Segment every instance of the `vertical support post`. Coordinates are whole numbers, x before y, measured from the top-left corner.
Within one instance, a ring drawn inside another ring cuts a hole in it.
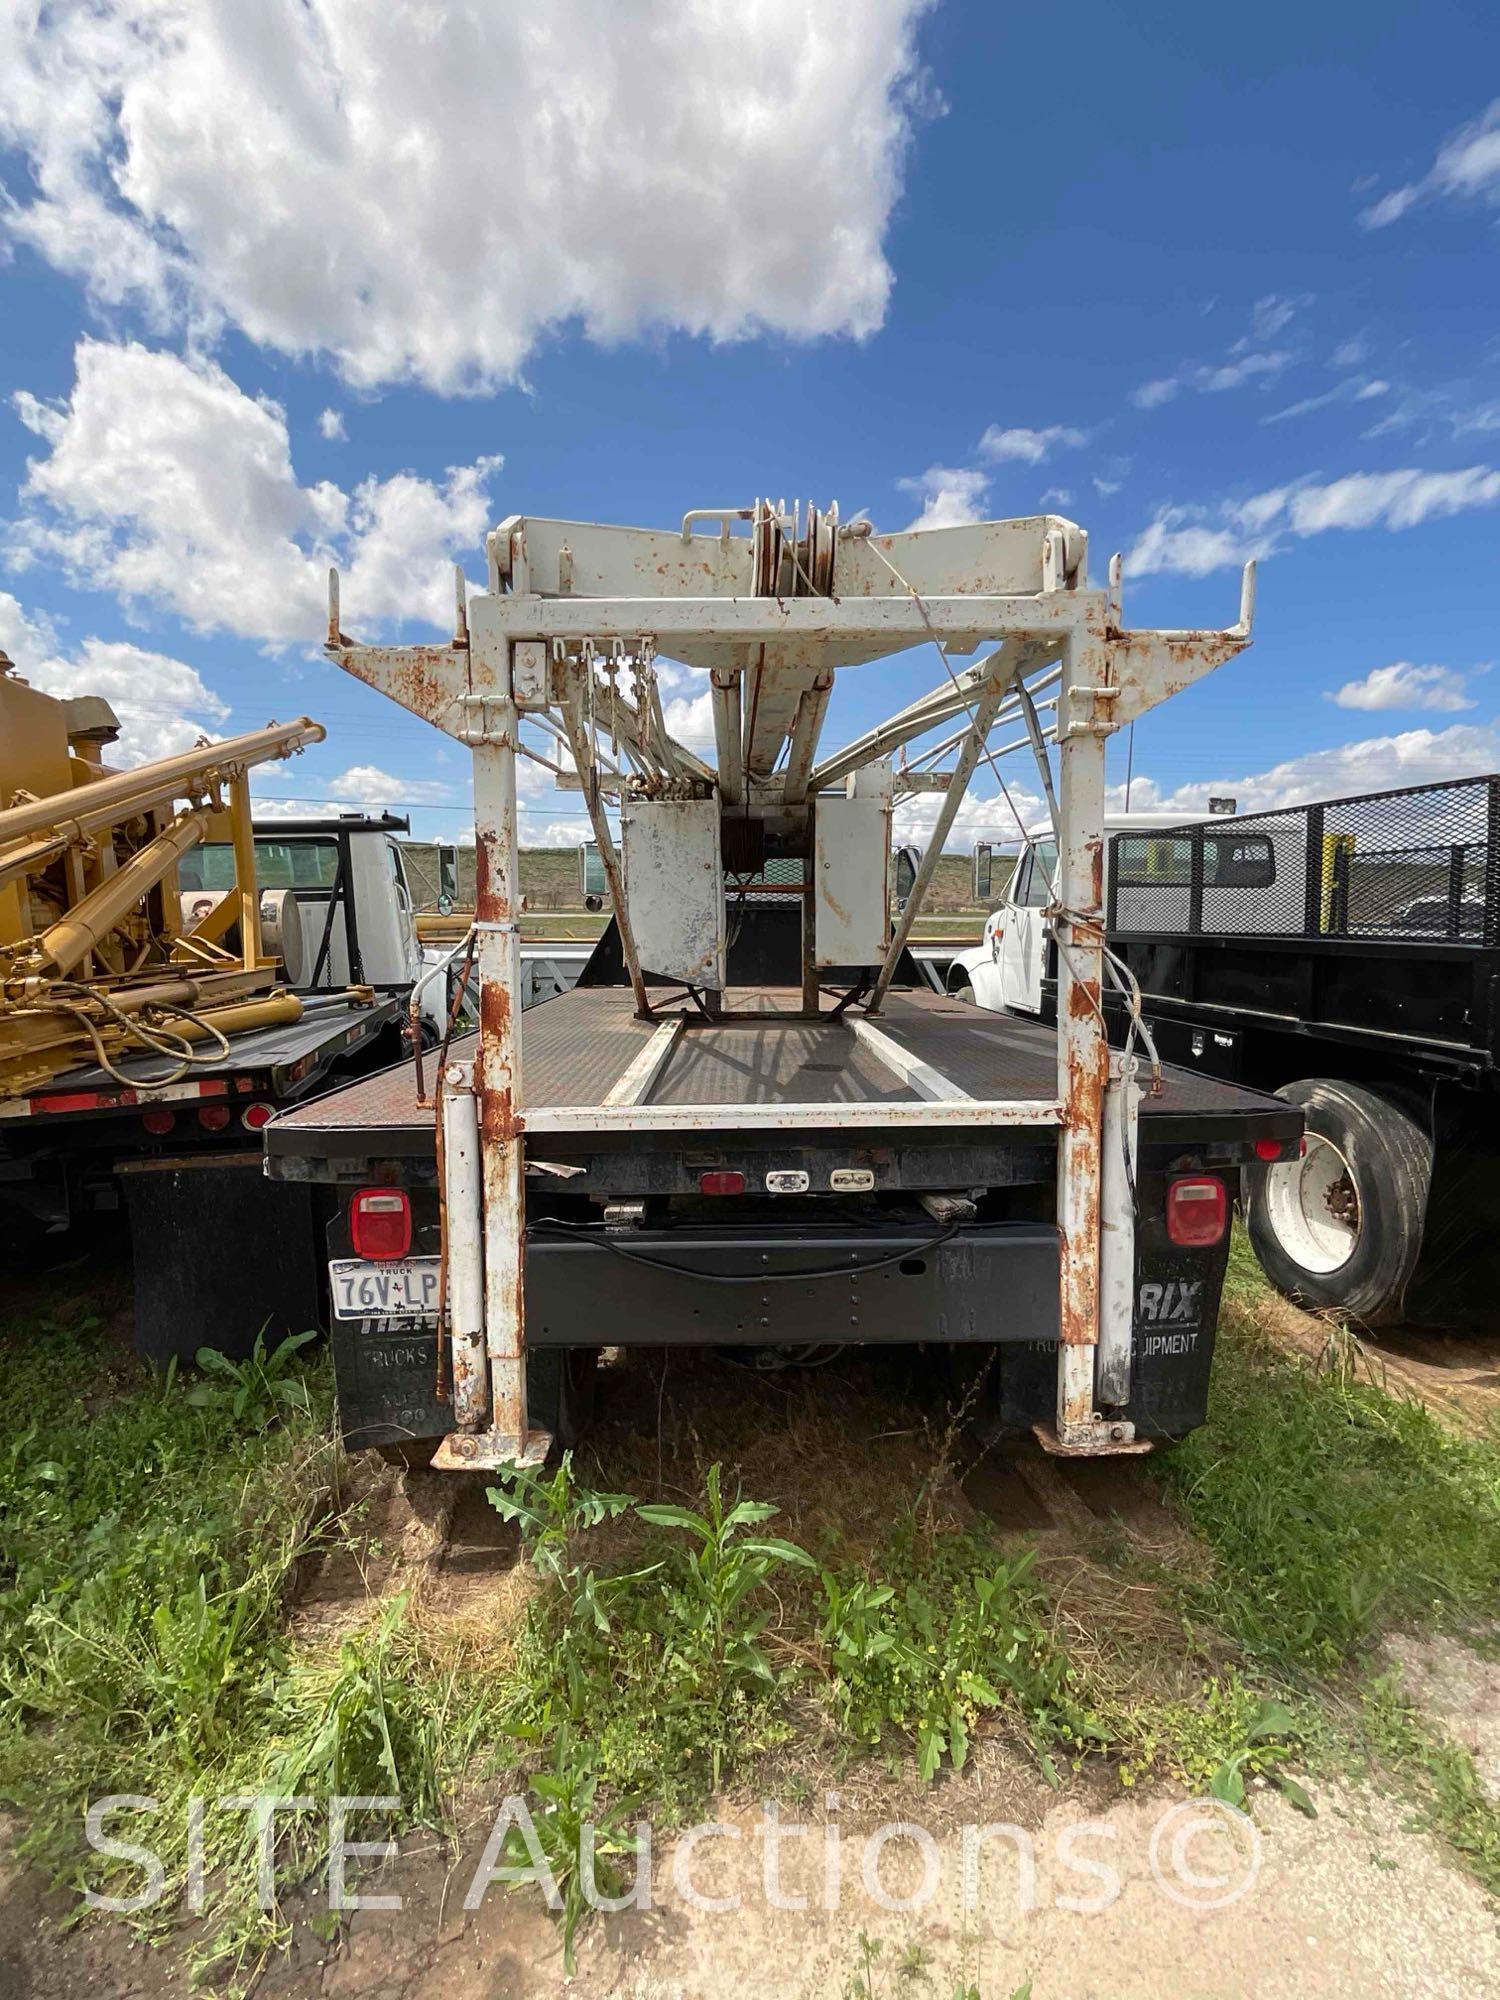
[[[741,675],[738,669],[714,669],[710,675],[711,699],[715,732],[716,760],[721,804],[728,807],[739,806],[744,802],[743,723],[741,708]]]
[[[1483,942],[1490,947],[1500,943],[1500,778],[1490,777],[1486,783],[1486,825],[1483,874],[1484,887]]]
[[[262,961],[262,946],[248,770],[241,769],[229,782],[229,796],[234,859],[238,891],[242,965],[246,971],[255,969]]]
[[[1137,1169],[1138,1117],[1141,1092],[1133,1077],[1125,1073],[1122,1058],[1113,1058],[1102,1119],[1100,1280],[1100,1315],[1097,1366],[1097,1400],[1102,1407],[1128,1404],[1131,1392],[1135,1280],[1135,1206],[1133,1190]]]
[[[1205,883],[1206,839],[1201,827],[1190,832],[1190,872],[1188,930],[1191,935],[1201,935],[1203,928],[1203,903]]]
[[[800,918],[801,964],[801,1005],[803,1015],[811,1018],[821,1014],[821,992],[815,946],[816,892],[816,800],[809,804],[807,823],[807,845],[804,863]]]
[[[1096,689],[1103,685],[1109,658],[1102,643],[1075,629],[1067,641],[1059,716],[1060,807],[1058,885],[1058,1062],[1063,1121],[1059,1138],[1058,1213],[1060,1257],[1057,1441],[1063,1448],[1085,1446],[1095,1440],[1095,1363],[1099,1334],[1100,1223],[1099,1204],[1103,1107],[1110,1058],[1102,1011],[1103,833],[1106,729],[1096,716]]]
[[[1306,839],[1304,932],[1309,938],[1321,935],[1325,928],[1324,887],[1325,879],[1325,812],[1321,805],[1308,808],[1305,817]]]
[[[1450,844],[1447,895],[1447,933],[1450,938],[1458,938],[1462,935],[1464,890],[1467,846],[1462,843]]]
[[[973,723],[963,743],[910,894],[894,928],[893,936],[866,1008],[867,1015],[878,1013],[891,983],[897,963],[919,913],[942,856],[944,844],[969,785],[1006,689],[993,682],[982,694],[974,712]]]
[[[476,962],[480,985],[479,1118],[483,1237],[484,1334],[489,1376],[489,1424],[482,1432],[457,1431],[446,1437],[431,1463],[442,1469],[476,1469],[539,1462],[551,1439],[529,1431],[526,1393],[524,1144],[521,1112],[519,870],[516,774],[519,717],[513,697],[511,648],[505,646],[499,664],[498,687],[475,700],[485,724],[473,744],[473,780],[476,835]]]
[[[440,1195],[443,1203],[447,1309],[451,1338],[451,1376],[455,1427],[462,1432],[477,1432],[489,1414],[489,1387],[486,1367],[483,1262],[482,1173],[474,1064],[450,1063],[439,1082],[443,1143],[443,1179]]]

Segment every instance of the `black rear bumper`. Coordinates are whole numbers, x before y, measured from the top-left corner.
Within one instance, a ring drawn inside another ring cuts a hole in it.
[[[950,1233],[909,1220],[875,1229],[804,1221],[733,1228],[711,1223],[636,1229],[612,1237],[596,1226],[571,1231],[540,1219],[528,1232],[526,1252],[526,1340],[537,1361],[560,1350],[611,1347],[795,1347],[826,1344],[993,1348],[987,1396],[1004,1424],[1021,1430],[1055,1415],[1059,1236],[1051,1224],[1023,1221],[968,1224]],[[1163,1194],[1159,1176],[1142,1175],[1131,1397],[1110,1415],[1135,1423],[1139,1435],[1181,1437],[1203,1421],[1227,1242],[1196,1251],[1172,1246],[1154,1217]],[[451,1427],[451,1407],[436,1397],[437,1331],[433,1323],[397,1327],[374,1319],[332,1323],[341,1420],[352,1445],[441,1435]],[[431,1199],[417,1196],[413,1253],[436,1253]],[[351,1255],[342,1215],[329,1227],[330,1256]]]

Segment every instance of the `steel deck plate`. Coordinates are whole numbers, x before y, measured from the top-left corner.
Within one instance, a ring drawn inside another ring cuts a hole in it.
[[[784,1026],[732,1020],[691,1025],[650,1097],[650,1104],[840,1103],[912,1102],[913,1094],[842,1025],[790,1021]],[[892,993],[874,1024],[972,1097],[993,1100],[1049,1099],[1056,1092],[1056,1041],[1051,1026],[987,1012],[932,993]],[[628,987],[574,989],[527,1010],[522,1017],[521,1108],[599,1103],[660,1025],[636,1019]],[[271,1153],[318,1155],[320,1133],[354,1130],[430,1133],[434,1114],[417,1106],[414,1069],[407,1063],[336,1089],[276,1118],[266,1131]],[[1161,1094],[1143,1099],[1143,1118],[1243,1116],[1287,1111],[1278,1100],[1181,1069],[1167,1069]],[[796,1011],[797,998],[785,992],[730,991],[725,1000],[732,1011]],[[471,1057],[478,1038],[471,1035],[453,1044],[453,1057]],[[434,1087],[434,1057],[426,1071],[429,1091]]]

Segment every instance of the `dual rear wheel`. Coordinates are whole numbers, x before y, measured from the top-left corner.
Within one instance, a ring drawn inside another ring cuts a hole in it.
[[[1299,1158],[1246,1169],[1244,1180],[1246,1226],[1256,1257],[1277,1288],[1309,1308],[1338,1311],[1372,1327],[1399,1321],[1420,1250],[1432,1170],[1432,1142],[1409,1112],[1392,1099],[1362,1086],[1325,1079],[1307,1079],[1284,1086],[1277,1094],[1303,1111],[1307,1136]]]

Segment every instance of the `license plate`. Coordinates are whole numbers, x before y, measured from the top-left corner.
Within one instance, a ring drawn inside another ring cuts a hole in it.
[[[382,1262],[355,1260],[330,1260],[329,1268],[334,1317],[347,1320],[379,1319],[418,1322],[437,1318],[439,1282],[439,1258],[418,1257]]]

